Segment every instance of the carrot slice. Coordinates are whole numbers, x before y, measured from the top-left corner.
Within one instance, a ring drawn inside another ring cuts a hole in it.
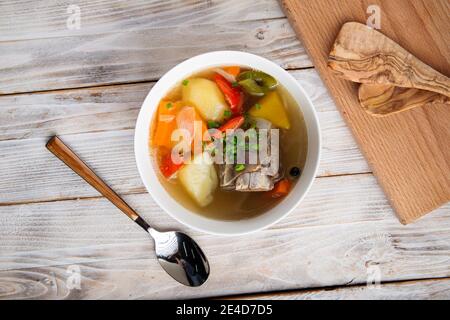
[[[161,100],[161,101],[158,107],[156,119],[155,129],[152,141],[153,145],[159,147],[163,147],[170,148],[172,144],[171,137],[172,132],[176,129],[176,115],[178,111],[178,105],[168,100]]]
[[[221,68],[226,72],[236,77],[240,72],[240,67],[238,66],[230,66],[226,67]]]
[[[291,186],[291,182],[287,179],[285,178],[276,183],[274,187],[271,191],[268,192],[268,195],[272,198],[279,198],[285,196],[289,193]]]

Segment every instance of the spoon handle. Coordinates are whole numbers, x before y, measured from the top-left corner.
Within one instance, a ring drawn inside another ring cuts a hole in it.
[[[46,147],[50,151],[63,162],[99,192],[109,200],[126,215],[147,231],[149,230],[149,225],[118,195],[101,179],[66,145],[56,136],[54,136],[47,142]]]

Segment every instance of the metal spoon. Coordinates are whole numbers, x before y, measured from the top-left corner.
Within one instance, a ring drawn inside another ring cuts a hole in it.
[[[93,172],[77,155],[56,136],[54,136],[47,142],[46,146],[51,152],[104,196],[112,202],[119,209],[151,235],[154,238],[156,255],[160,264],[165,271],[176,280],[181,283],[188,286],[200,286],[207,280],[210,271],[209,264],[203,252],[193,239],[183,233],[174,231],[166,232],[161,232],[152,228],[122,199]]]

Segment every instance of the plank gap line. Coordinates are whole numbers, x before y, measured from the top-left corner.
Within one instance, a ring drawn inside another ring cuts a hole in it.
[[[222,296],[210,297],[210,299],[219,300],[243,300],[251,298],[256,298],[260,296],[276,295],[287,296],[292,295],[298,293],[309,293],[323,291],[334,291],[339,289],[343,289],[364,287],[366,285],[362,282],[345,285],[335,285],[331,286],[315,287],[296,289],[292,289],[276,291],[259,292],[239,294],[240,295],[228,295]],[[432,281],[441,281],[450,280],[450,277],[445,276],[441,277],[436,277],[418,278],[403,280],[397,280],[381,281],[379,285],[400,284],[404,284],[421,282]]]

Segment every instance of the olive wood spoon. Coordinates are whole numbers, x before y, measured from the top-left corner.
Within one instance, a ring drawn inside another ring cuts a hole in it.
[[[362,84],[359,86],[358,95],[359,101],[364,110],[371,115],[380,117],[405,111],[413,108],[433,105],[438,104],[443,104],[450,105],[450,98],[435,92],[411,88],[403,88],[390,85],[378,84]]]
[[[450,79],[421,61],[392,40],[378,31],[360,23],[354,22],[348,22],[343,25],[334,43],[328,59],[328,65],[337,75],[351,81],[362,83],[391,85],[406,88],[412,88],[425,90],[435,92],[450,97]]]

